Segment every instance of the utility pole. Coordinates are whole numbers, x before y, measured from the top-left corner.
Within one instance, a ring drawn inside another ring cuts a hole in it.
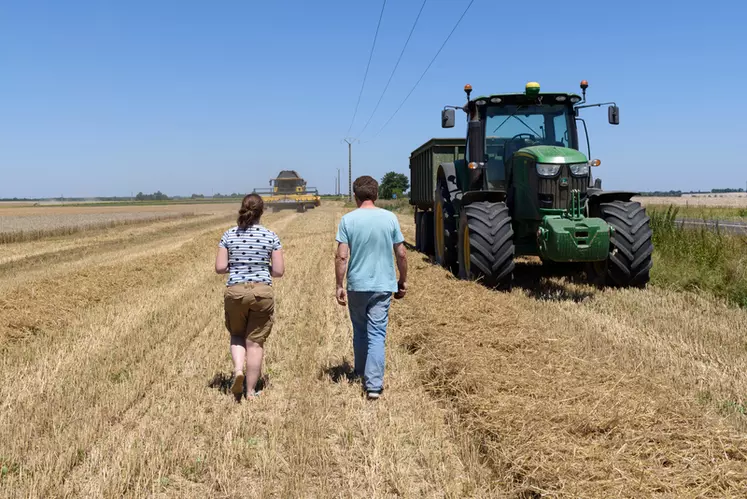
[[[340,168],[337,169],[336,189],[336,195],[340,196]]]
[[[342,141],[348,144],[349,159],[348,178],[348,201],[352,203],[353,198],[352,187],[352,143],[356,141],[357,139],[346,138]]]

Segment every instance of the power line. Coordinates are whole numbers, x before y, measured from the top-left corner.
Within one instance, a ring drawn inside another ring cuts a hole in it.
[[[371,140],[377,137],[392,120],[397,114],[409,98],[426,74],[441,52],[467,13],[474,2],[474,0],[470,0],[470,1],[466,8],[447,37],[446,38],[437,52],[407,95],[395,111],[374,136]]]
[[[378,109],[398,67],[401,61],[421,15],[428,0],[424,0],[417,15],[404,45],[385,86],[369,118],[358,136],[359,137],[364,133]]]
[[[387,0],[384,0],[377,25],[374,38],[369,57],[362,84],[357,101],[352,119],[348,130],[346,135],[349,135],[357,115],[358,110],[368,73],[375,48],[379,30]]]

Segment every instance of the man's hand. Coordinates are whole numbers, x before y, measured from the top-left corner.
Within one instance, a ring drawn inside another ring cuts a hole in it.
[[[399,280],[398,285],[398,291],[394,294],[394,298],[397,299],[403,299],[407,291],[407,285],[406,281]]]
[[[343,287],[338,286],[336,290],[336,298],[339,305],[343,306],[347,305],[347,297],[345,288]]]

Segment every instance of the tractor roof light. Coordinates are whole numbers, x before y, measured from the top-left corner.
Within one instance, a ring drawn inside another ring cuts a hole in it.
[[[525,91],[527,96],[535,96],[539,94],[540,90],[540,84],[537,82],[529,82],[526,84]]]
[[[492,97],[490,100],[491,103],[497,104],[501,102],[503,100],[499,97]]]
[[[487,104],[486,100],[482,99],[480,99],[476,101],[476,103],[477,105],[482,106]]]
[[[467,99],[469,100],[471,92],[472,92],[472,87],[469,83],[464,86],[464,90],[467,95]]]
[[[589,85],[587,80],[582,80],[580,83],[580,87],[582,90],[586,90],[587,89]]]

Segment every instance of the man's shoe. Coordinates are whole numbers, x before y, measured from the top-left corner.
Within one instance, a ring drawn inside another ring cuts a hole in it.
[[[381,397],[382,391],[380,390],[371,390],[367,391],[367,398],[370,400],[377,400]]]

